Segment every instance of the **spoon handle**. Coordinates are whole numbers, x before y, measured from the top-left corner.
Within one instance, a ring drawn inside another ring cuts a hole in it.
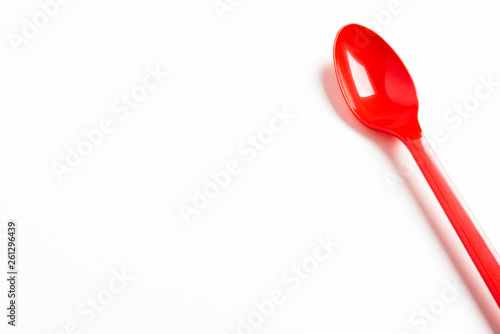
[[[491,244],[465,202],[451,180],[423,135],[419,138],[415,139],[409,139],[404,142],[410,151],[452,225],[499,307],[500,307],[500,257]]]

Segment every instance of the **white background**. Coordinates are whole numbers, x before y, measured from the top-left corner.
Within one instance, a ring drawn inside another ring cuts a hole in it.
[[[496,248],[500,249],[498,126],[500,119],[500,86],[457,126],[443,118],[447,110],[473,96],[480,76],[500,81],[500,55],[498,5],[493,0],[461,1],[402,0],[393,8],[390,1],[233,1],[232,10],[219,16],[211,1],[114,0],[69,1],[16,52],[8,37],[20,33],[25,21],[42,9],[36,0],[19,0],[0,4],[0,158],[1,262],[6,262],[5,230],[8,219],[17,220],[19,243],[18,328],[6,326],[6,280],[0,283],[1,333],[237,333],[238,317],[245,319],[256,310],[254,302],[268,299],[274,288],[285,292],[285,300],[256,328],[251,328],[253,333],[500,333],[500,314],[420,173],[408,164],[409,156],[397,140],[362,127],[349,113],[335,83],[331,51],[338,28],[353,21],[374,27],[379,12],[378,32],[396,49],[414,77],[420,100],[420,121],[427,136],[438,127],[445,131],[447,140],[437,146],[435,151]],[[180,204],[192,205],[193,189],[202,189],[210,180],[209,172],[222,170],[232,159],[241,162],[242,172],[187,224],[179,213]],[[55,161],[63,163],[69,148],[85,139],[82,131],[96,128],[105,117],[113,120],[115,127],[82,163],[59,180],[52,166]],[[171,75],[122,121],[112,110],[113,103],[141,83],[149,67],[168,70]],[[273,108],[285,108],[296,117],[249,163],[238,152],[238,145],[265,128],[273,117]],[[292,265],[309,261],[320,239],[329,237],[340,245],[295,291],[283,279]],[[135,277],[90,321],[76,310],[91,297],[104,296],[115,271]],[[445,305],[425,326],[412,324],[409,318],[429,306]],[[449,303],[439,302],[448,282],[468,286]],[[405,181],[390,187],[387,175],[401,175]],[[390,18],[379,13],[389,7],[394,10]]]

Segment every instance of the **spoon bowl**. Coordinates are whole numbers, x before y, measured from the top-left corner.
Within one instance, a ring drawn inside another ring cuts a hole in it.
[[[417,138],[422,132],[417,118],[418,110],[418,99],[414,83],[407,69],[401,60],[391,47],[379,36],[367,28],[356,24],[350,24],[341,28],[336,37],[334,51],[334,62],[337,73],[337,77],[343,96],[356,117],[365,125],[376,130],[388,132],[400,138]]]

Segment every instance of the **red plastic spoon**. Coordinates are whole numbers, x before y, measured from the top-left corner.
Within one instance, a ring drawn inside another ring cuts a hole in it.
[[[336,74],[342,93],[348,105],[360,122],[373,129],[389,133],[400,139],[410,151],[475,265],[498,305],[500,308],[500,258],[480,227],[476,220],[443,168],[424,137],[417,118],[418,102],[415,86],[409,73],[401,60],[391,47],[378,35],[365,27],[355,24],[349,24],[340,29],[335,40],[333,57]]]

